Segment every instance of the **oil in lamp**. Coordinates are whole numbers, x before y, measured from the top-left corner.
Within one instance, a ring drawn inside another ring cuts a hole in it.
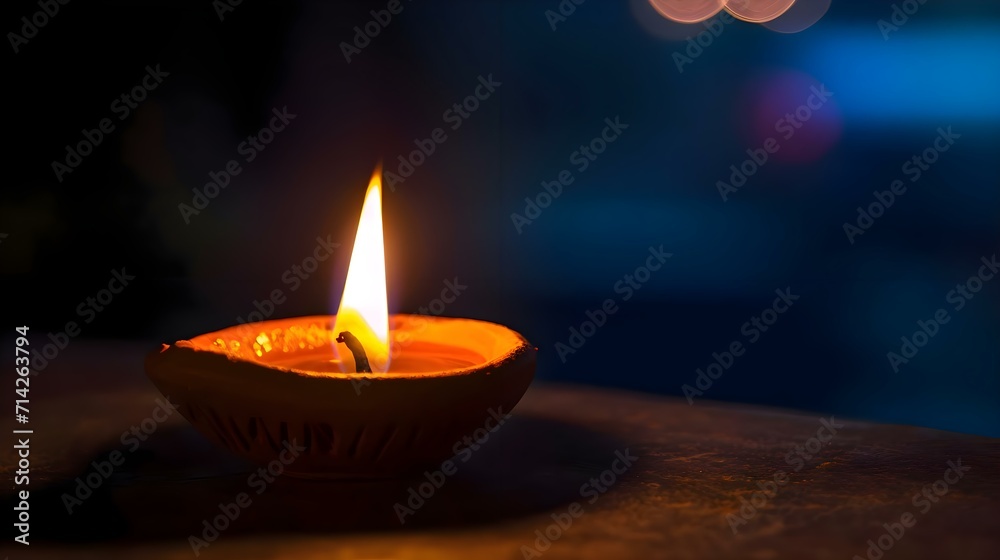
[[[490,414],[508,414],[522,397],[534,376],[536,350],[519,333],[498,324],[470,319],[388,314],[381,208],[381,172],[376,170],[367,190],[338,314],[269,320],[250,325],[240,325],[164,345],[146,358],[146,373],[155,385],[201,433],[218,445],[262,465],[277,458],[287,442],[306,448],[285,471],[301,477],[320,478],[393,476],[438,463],[452,456],[454,444],[483,426]]]

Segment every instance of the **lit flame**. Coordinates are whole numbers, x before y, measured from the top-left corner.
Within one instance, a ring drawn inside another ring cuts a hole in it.
[[[356,337],[364,348],[373,372],[386,372],[389,366],[389,338],[387,296],[382,217],[381,212],[381,166],[375,170],[370,181],[363,206],[344,288],[333,331],[335,336],[347,330]],[[335,349],[346,369],[354,361],[346,358],[351,354],[344,345],[337,345]]]

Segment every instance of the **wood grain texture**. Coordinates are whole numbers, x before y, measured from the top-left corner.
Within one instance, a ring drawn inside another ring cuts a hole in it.
[[[245,491],[253,501],[200,556],[210,558],[311,558],[356,559],[524,558],[521,546],[534,546],[539,531],[554,523],[552,514],[583,511],[540,556],[546,559],[635,558],[846,559],[866,555],[867,541],[885,534],[884,523],[895,523],[908,511],[916,521],[882,558],[886,559],[995,558],[1000,550],[1000,440],[918,428],[834,419],[845,426],[798,471],[786,458],[795,445],[805,445],[823,424],[819,415],[747,406],[698,402],[692,407],[681,399],[574,386],[533,385],[510,419],[476,449],[455,459],[457,471],[401,525],[394,507],[426,478],[322,482],[279,476],[260,493],[247,482],[254,467],[210,445],[175,413],[132,453],[120,434],[150,415],[160,394],[144,379],[141,366],[146,345],[75,342],[51,366],[32,380],[31,548],[13,545],[10,525],[0,554],[14,558],[193,558],[187,537],[202,533],[202,521],[220,513],[218,507]],[[117,448],[126,461],[70,516],[60,497],[75,490],[75,478],[94,472],[91,461],[103,461]],[[789,480],[734,534],[726,519],[780,470]],[[924,512],[912,502],[922,488],[942,479],[952,460],[971,468]],[[590,480],[611,467],[624,450],[639,458],[591,503]],[[3,453],[3,508],[12,511],[14,456],[9,446]]]

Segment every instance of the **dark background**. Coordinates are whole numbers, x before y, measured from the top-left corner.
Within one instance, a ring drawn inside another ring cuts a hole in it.
[[[775,289],[788,287],[802,298],[699,398],[756,403],[1000,436],[1000,279],[989,282],[960,312],[944,299],[998,250],[1000,207],[1000,4],[973,1],[927,2],[886,41],[876,22],[891,17],[893,3],[835,1],[823,20],[799,34],[784,34],[737,20],[680,71],[674,59],[704,27],[671,25],[642,1],[585,2],[553,31],[544,14],[559,2],[410,1],[349,64],[340,50],[385,2],[244,2],[220,19],[210,1],[197,2],[70,2],[15,54],[5,46],[6,138],[0,248],[8,323],[31,325],[34,348],[73,319],[82,324],[80,337],[170,341],[232,325],[282,283],[282,273],[312,254],[318,235],[342,243],[336,254],[275,309],[273,317],[328,313],[337,307],[367,180],[380,159],[393,171],[398,156],[442,126],[449,138],[384,201],[391,312],[415,312],[438,296],[447,278],[469,287],[443,314],[491,320],[514,328],[539,347],[538,379],[620,387],[675,395],[735,339],[747,342],[739,327],[773,302]],[[298,117],[188,225],[178,209],[237,153],[238,144],[267,124],[273,108],[286,107]],[[835,95],[726,203],[715,187],[773,132],[775,121],[802,104],[820,83]],[[852,245],[842,227],[897,178],[905,161],[932,145],[938,127],[950,127],[962,137]],[[573,169],[575,182],[519,234],[510,217],[563,169]],[[554,347],[608,297],[619,301],[619,310],[563,364]],[[941,307],[953,318],[910,362],[893,371],[886,357]],[[117,128],[60,183],[50,165],[107,116]],[[125,121],[119,121],[109,106],[157,64],[170,75]],[[569,154],[601,133],[604,119],[618,117],[630,127],[582,173],[575,170]],[[75,309],[124,266],[137,280],[86,325]],[[614,284],[645,262],[648,247],[661,245],[674,256],[627,303]],[[441,115],[491,73],[502,85],[455,131]],[[39,11],[35,1],[4,4],[3,30],[20,32],[20,18]]]

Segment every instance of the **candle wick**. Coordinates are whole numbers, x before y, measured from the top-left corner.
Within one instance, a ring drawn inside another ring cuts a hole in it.
[[[369,364],[368,359],[363,346],[359,340],[352,334],[348,331],[342,331],[336,339],[336,342],[347,344],[346,345],[353,355],[356,367],[356,373],[371,373],[372,370]]]

